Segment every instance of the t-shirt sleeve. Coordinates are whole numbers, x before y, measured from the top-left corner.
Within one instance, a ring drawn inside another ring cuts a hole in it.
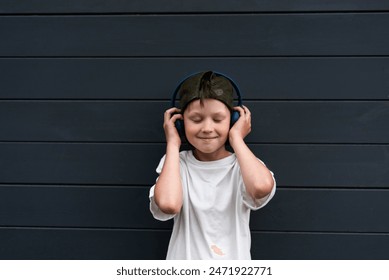
[[[156,203],[154,199],[154,197],[155,183],[150,189],[149,194],[150,206],[150,211],[155,219],[162,221],[166,221],[174,217],[176,215],[174,214],[167,214],[161,211]],[[165,160],[165,155],[160,161],[160,162],[156,170],[157,173],[160,174],[162,170],[163,165]],[[158,180],[158,179],[159,178],[155,179]]]
[[[243,202],[246,206],[252,210],[257,210],[265,206],[273,197],[276,191],[276,181],[274,177],[274,175],[272,171],[269,172],[271,173],[273,180],[274,184],[272,189],[270,193],[266,196],[262,198],[258,199],[254,199],[251,195],[247,193],[246,188],[243,182],[243,180],[241,177],[242,194],[243,198]],[[258,159],[261,163],[265,165],[262,161]]]

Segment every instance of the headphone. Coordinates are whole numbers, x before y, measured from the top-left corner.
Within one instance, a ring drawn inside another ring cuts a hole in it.
[[[238,106],[242,107],[242,99],[240,91],[238,85],[229,77],[221,73],[217,72],[213,72],[215,75],[223,77],[227,79],[232,85],[237,95],[238,99]],[[185,81],[198,73],[195,73],[188,76],[181,81],[178,85],[173,93],[171,100],[171,107],[176,107],[176,97],[180,88]],[[234,110],[231,114],[231,119],[230,124],[231,128],[236,122],[239,119],[240,115],[238,111]],[[177,129],[180,134],[184,134],[184,121],[182,120],[178,120],[174,123]]]

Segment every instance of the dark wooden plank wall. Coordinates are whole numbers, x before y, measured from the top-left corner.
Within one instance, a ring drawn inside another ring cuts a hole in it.
[[[252,214],[252,256],[258,259],[387,259],[389,255],[389,129],[389,1],[339,1],[203,1],[73,1],[23,1],[0,2],[0,259],[159,259],[165,256],[172,224],[155,221],[148,210],[148,190],[155,180],[155,168],[164,151],[162,116],[177,82],[185,75],[199,70],[212,69],[226,73],[240,84],[245,104],[253,111],[253,133],[246,138],[250,146],[276,174],[278,189],[276,197],[265,209]]]

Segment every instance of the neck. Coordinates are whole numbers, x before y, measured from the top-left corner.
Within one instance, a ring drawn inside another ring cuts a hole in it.
[[[204,153],[196,149],[193,152],[194,157],[198,160],[201,161],[214,161],[222,159],[231,155],[231,153],[224,148],[224,149],[219,150],[211,153]]]

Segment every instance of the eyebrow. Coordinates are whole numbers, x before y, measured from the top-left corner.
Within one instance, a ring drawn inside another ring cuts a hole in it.
[[[203,115],[203,113],[202,112],[197,110],[193,110],[193,111],[187,113],[190,115]],[[224,111],[217,111],[213,113],[210,114],[213,115],[225,115]]]
[[[193,111],[195,112],[191,111],[193,112],[188,112],[188,115],[191,116],[200,116],[204,115],[204,114],[198,111]],[[218,112],[211,113],[210,115],[215,116],[225,116],[226,114],[226,113],[222,111],[218,111]]]

